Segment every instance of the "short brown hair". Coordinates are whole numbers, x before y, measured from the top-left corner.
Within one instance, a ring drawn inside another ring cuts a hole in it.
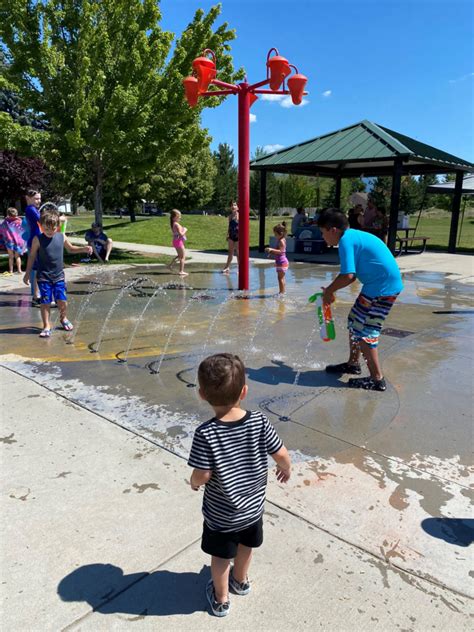
[[[46,228],[51,229],[55,229],[59,227],[60,222],[59,215],[58,211],[54,210],[45,209],[42,213],[40,218],[39,223]]]
[[[207,402],[213,406],[223,406],[235,404],[239,399],[240,395],[245,384],[245,368],[243,363],[240,358],[236,355],[228,353],[220,353],[208,357],[200,363],[198,370],[198,382],[203,396]]]
[[[12,207],[8,207],[7,210],[7,215],[10,217],[17,217],[18,215],[18,211],[16,208]]]

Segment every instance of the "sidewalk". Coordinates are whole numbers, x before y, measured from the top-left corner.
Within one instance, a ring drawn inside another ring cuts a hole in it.
[[[348,514],[344,537],[334,535],[334,530],[320,527],[318,521],[298,516],[298,491],[303,470],[296,467],[288,487],[277,484],[271,472],[265,519],[265,543],[256,555],[251,571],[252,593],[246,597],[232,596],[232,613],[223,621],[208,615],[203,589],[209,576],[209,558],[200,551],[201,518],[200,511],[201,493],[192,493],[187,482],[190,472],[184,460],[100,416],[11,371],[0,366],[2,389],[1,467],[2,471],[2,616],[4,629],[22,631],[159,629],[170,630],[357,630],[469,630],[469,598],[426,577],[426,573],[405,572],[398,565],[395,550],[381,555],[351,544],[351,520],[355,528],[364,515]]]

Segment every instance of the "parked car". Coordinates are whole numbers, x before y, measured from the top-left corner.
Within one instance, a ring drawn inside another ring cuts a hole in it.
[[[163,210],[159,209],[156,205],[155,203],[149,202],[145,202],[142,206],[142,213],[148,215],[163,216],[164,214]]]

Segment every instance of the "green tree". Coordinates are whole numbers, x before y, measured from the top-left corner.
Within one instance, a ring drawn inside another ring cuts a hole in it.
[[[388,210],[390,208],[391,200],[392,178],[388,176],[380,176],[374,179],[370,196],[374,203],[378,207],[384,207]]]
[[[267,172],[266,179],[266,211],[272,211],[280,206],[280,187],[278,178],[271,172]],[[260,171],[250,171],[250,207],[253,209],[259,209],[260,203]],[[268,152],[264,151],[263,147],[257,147],[253,156],[252,155],[252,160],[256,160],[265,156]]]
[[[184,156],[181,160],[171,163],[168,167],[166,176],[159,179],[151,189],[151,196],[156,200],[160,207],[167,209],[177,208],[184,211],[204,208],[210,201],[214,192],[215,177],[217,169],[212,154],[206,145],[195,154]]]
[[[292,174],[281,181],[281,185],[282,189],[281,194],[281,206],[286,207],[294,207],[292,208],[311,206],[313,203],[315,196],[315,191],[314,187],[307,177]]]
[[[214,192],[211,203],[211,208],[217,212],[227,211],[232,201],[237,199],[237,169],[234,163],[234,153],[232,148],[226,143],[222,143],[218,145],[218,150],[213,154],[215,169]]]
[[[215,6],[206,14],[201,10],[196,11],[194,18],[177,41],[172,53],[173,34],[160,29],[161,15],[158,0],[4,0],[0,11],[1,33],[8,63],[7,75],[18,88],[22,106],[43,114],[51,126],[46,157],[71,192],[81,195],[92,186],[97,221],[101,221],[103,191],[107,181],[114,182],[118,194],[126,195],[147,186],[161,164],[200,150],[207,137],[206,131],[199,128],[200,111],[204,107],[216,107],[221,98],[201,99],[197,108],[190,109],[184,100],[181,79],[191,71],[192,60],[206,47],[212,48],[217,56],[219,77],[225,81],[233,81],[238,76],[234,73],[228,44],[236,35],[224,24],[214,30],[213,25],[220,12],[220,6]],[[77,180],[81,174],[86,181]]]

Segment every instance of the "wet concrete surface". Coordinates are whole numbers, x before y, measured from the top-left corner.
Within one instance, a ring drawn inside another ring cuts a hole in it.
[[[472,592],[468,587],[469,557],[461,540],[447,543],[429,520],[467,520],[470,516],[469,504],[471,491],[473,327],[472,288],[439,273],[405,273],[405,288],[387,320],[387,331],[381,338],[380,351],[389,386],[385,394],[347,389],[347,379],[325,374],[324,365],[347,359],[346,316],[360,288],[356,284],[338,293],[335,313],[337,340],[326,344],[320,340],[314,309],[306,299],[335,276],[335,267],[294,264],[287,275],[288,294],[278,299],[274,269],[252,268],[250,292],[244,296],[237,289],[237,277],[221,275],[215,266],[189,266],[190,275],[181,281],[159,266],[145,266],[116,271],[107,268],[69,284],[69,316],[76,328],[70,334],[55,328],[51,340],[39,340],[40,311],[31,307],[26,288],[0,293],[1,363],[185,459],[196,425],[210,416],[208,406],[199,400],[195,387],[197,366],[205,356],[222,350],[238,353],[246,363],[249,388],[247,408],[259,408],[269,416],[298,464],[292,490],[273,489],[275,503],[398,566],[464,594]]]

